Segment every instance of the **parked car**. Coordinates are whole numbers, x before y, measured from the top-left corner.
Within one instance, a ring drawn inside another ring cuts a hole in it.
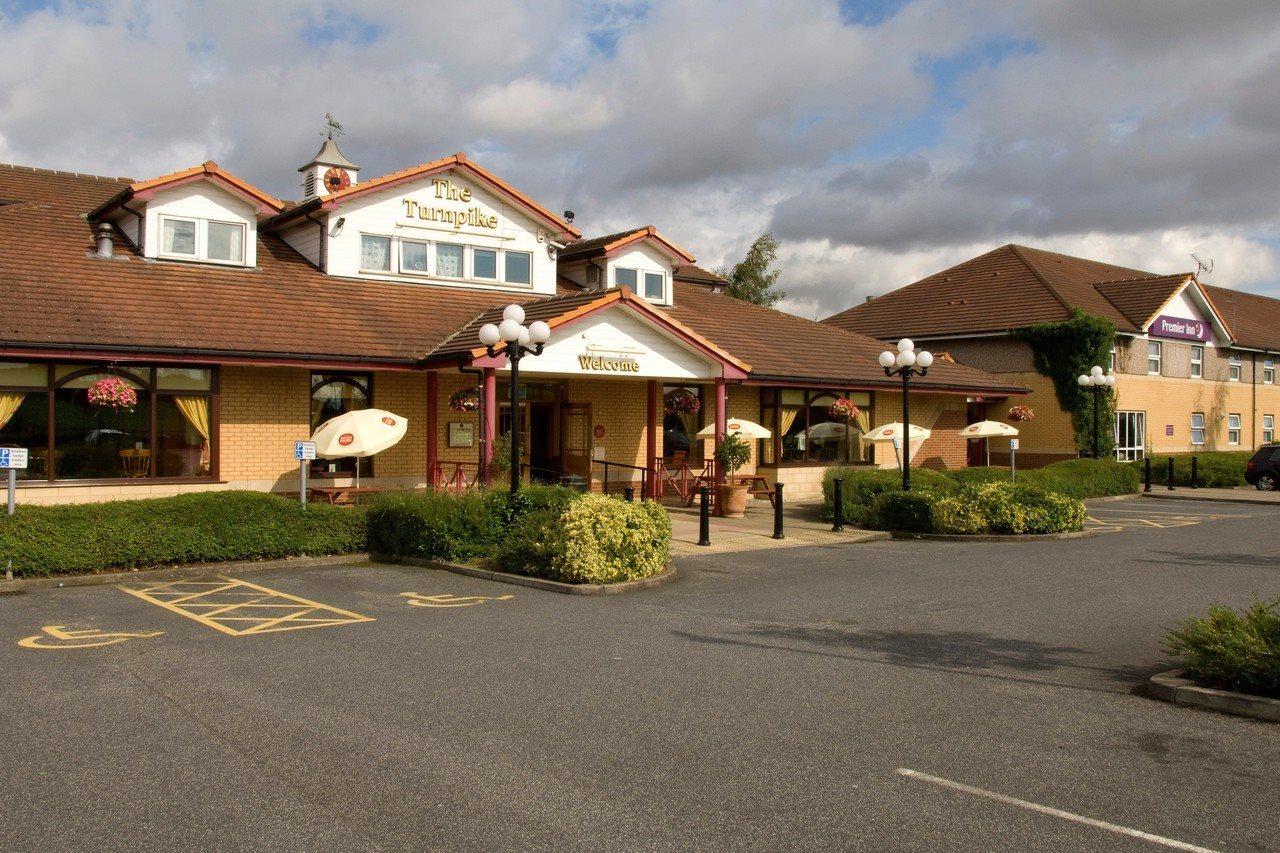
[[[1246,464],[1245,478],[1248,483],[1263,491],[1276,490],[1280,481],[1280,444],[1262,446]]]

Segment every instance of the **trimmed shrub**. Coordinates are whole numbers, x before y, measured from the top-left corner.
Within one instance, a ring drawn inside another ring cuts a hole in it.
[[[365,518],[361,508],[311,505],[304,510],[296,501],[265,493],[242,491],[220,491],[185,494],[173,497],[85,504],[20,507],[15,516],[0,518],[0,562],[11,561],[17,577],[114,571],[178,563],[270,559],[292,556],[337,554],[362,550],[365,545]]]
[[[1033,469],[1017,472],[1016,484],[1083,499],[1136,493],[1141,486],[1141,478],[1130,464],[1108,460],[1072,459]],[[1011,483],[1010,469],[1006,467],[975,467],[948,471],[949,475],[958,482],[966,484],[997,483]]]
[[[1244,612],[1220,605],[1211,606],[1206,617],[1188,619],[1166,635],[1163,644],[1169,653],[1180,658],[1187,677],[1201,686],[1280,699],[1280,598],[1269,603],[1257,602]]]
[[[856,524],[868,523],[870,507],[877,496],[884,493],[901,491],[901,472],[897,469],[837,466],[827,469],[823,478],[823,498],[822,517],[831,521],[834,517],[834,481],[838,478],[843,478],[842,495],[844,522]],[[955,491],[956,483],[945,474],[931,469],[913,468],[911,474],[912,492],[935,494]]]
[[[930,533],[934,528],[933,509],[937,498],[928,492],[908,492],[898,491],[881,493],[875,497],[869,515],[876,527],[886,530],[908,533]]]
[[[934,532],[955,535],[976,535],[989,533],[987,520],[978,504],[969,496],[961,494],[939,497],[934,503],[933,512]]]
[[[494,490],[456,494],[441,492],[394,492],[381,495],[369,504],[367,511],[368,547],[372,552],[394,556],[451,561],[467,561],[489,554],[496,545],[507,523],[507,491]]]
[[[1152,455],[1152,483],[1167,485],[1167,460],[1171,455],[1174,460],[1174,486],[1190,486],[1191,456],[1197,457],[1197,486],[1214,488],[1233,488],[1247,485],[1244,476],[1246,463],[1253,455],[1252,451],[1208,451],[1193,453]],[[1145,464],[1141,459],[1127,464],[1132,467],[1141,483]]]

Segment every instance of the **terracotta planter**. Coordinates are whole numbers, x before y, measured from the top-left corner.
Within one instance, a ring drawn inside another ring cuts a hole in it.
[[[718,486],[719,503],[720,515],[724,517],[739,518],[744,516],[748,497],[748,485],[723,484]]]

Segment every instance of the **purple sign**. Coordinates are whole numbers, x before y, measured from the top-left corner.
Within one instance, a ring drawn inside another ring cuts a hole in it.
[[[1151,324],[1148,331],[1150,335],[1167,338],[1175,338],[1205,342],[1211,340],[1211,331],[1209,326],[1201,321],[1191,320],[1164,315],[1159,315]]]

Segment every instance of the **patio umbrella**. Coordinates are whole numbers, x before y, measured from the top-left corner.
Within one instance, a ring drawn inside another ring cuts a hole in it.
[[[1005,423],[990,421],[981,421],[967,426],[958,432],[960,436],[967,439],[985,439],[999,437],[1012,438],[1019,434],[1019,430]],[[987,467],[990,467],[990,451],[988,443],[986,450],[986,457]]]
[[[369,457],[393,446],[403,438],[407,429],[407,419],[388,411],[376,409],[364,409],[341,414],[321,424],[310,437],[317,444],[317,457],[329,459],[353,457],[358,458]],[[356,468],[356,486],[359,487],[359,463]]]
[[[843,438],[848,434],[849,429],[845,424],[836,422],[823,422],[810,427],[807,431],[808,437],[813,440],[824,440],[834,438]]]
[[[729,418],[726,425],[726,434],[736,434],[745,439],[762,439],[772,437],[772,432],[759,424],[744,419]],[[715,436],[716,429],[714,424],[710,424],[697,433],[697,438],[711,438]]]
[[[876,428],[864,435],[864,440],[872,442],[892,442],[898,440],[895,446],[895,455],[898,460],[899,467],[902,467],[904,458],[909,458],[909,441],[926,440],[932,435],[931,430],[920,427],[913,424],[909,426],[909,432],[908,445],[904,446],[905,454],[899,453],[899,446],[904,433],[902,422],[893,422]]]

